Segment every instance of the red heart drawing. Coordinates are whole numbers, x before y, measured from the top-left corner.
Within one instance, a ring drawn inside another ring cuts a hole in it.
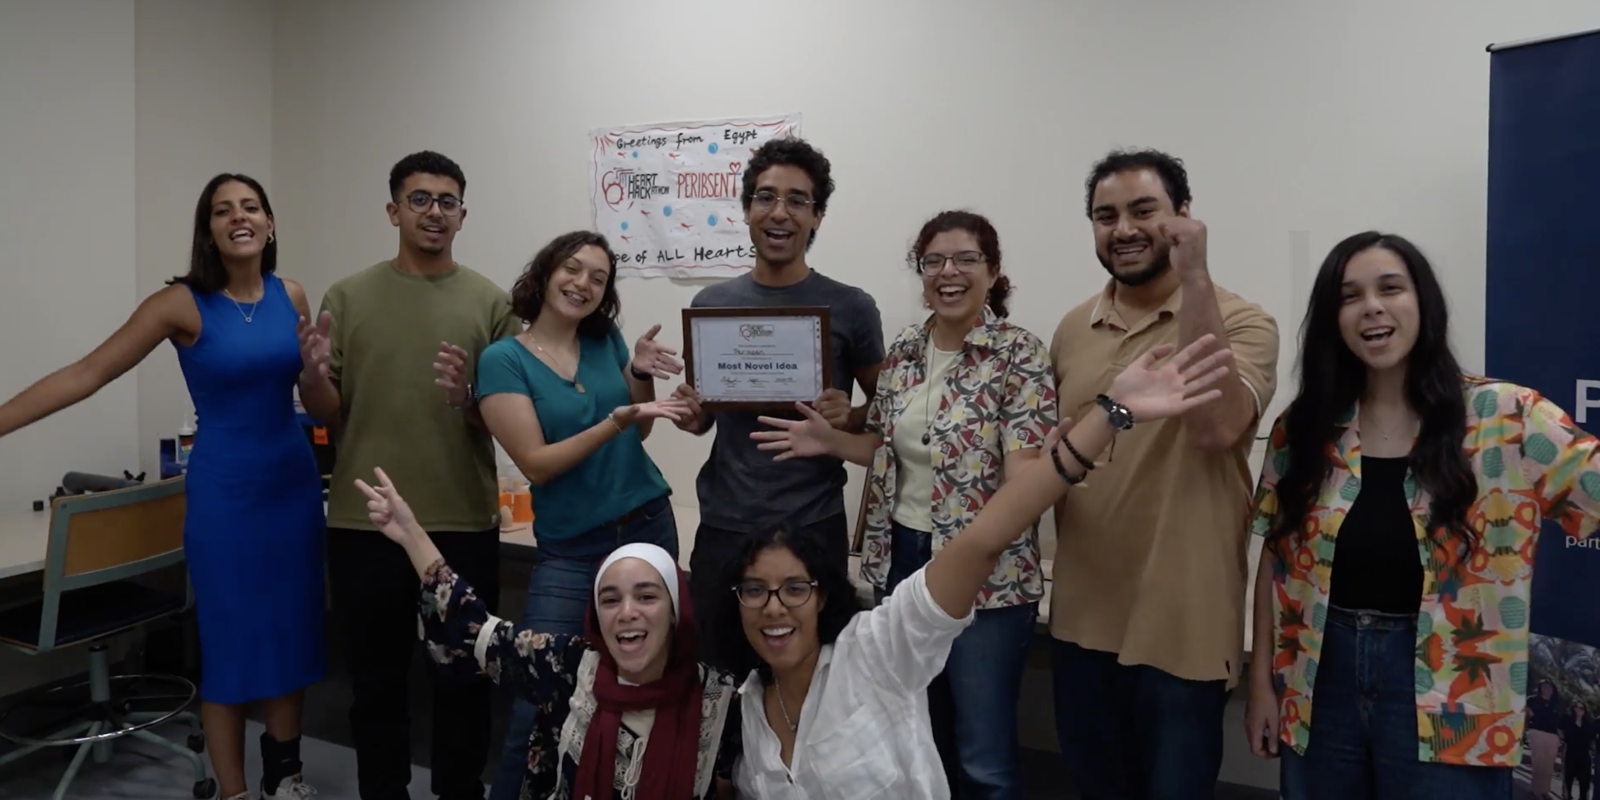
[[[729,170],[731,173],[735,173],[739,172],[742,168],[742,162],[731,162],[729,165]]]

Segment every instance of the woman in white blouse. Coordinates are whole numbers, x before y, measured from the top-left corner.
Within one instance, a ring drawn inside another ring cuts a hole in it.
[[[1022,530],[1064,495],[1068,486],[1081,481],[1118,431],[1137,423],[1174,416],[1221,395],[1209,387],[1228,372],[1229,352],[1207,335],[1175,355],[1171,346],[1158,347],[1116,376],[1098,408],[1075,426],[1064,420],[1043,442],[1050,457],[1026,464],[1005,482],[977,518],[874,610],[857,614],[858,600],[847,578],[813,542],[782,529],[752,538],[722,578],[729,595],[712,610],[709,632],[715,639],[718,665],[737,675],[750,673],[741,690],[743,754],[733,772],[738,796],[768,800],[811,798],[947,798],[951,795],[932,738],[925,689],[943,667],[955,638],[972,622],[974,602],[1002,554]],[[817,413],[802,404],[798,409],[810,419]]]

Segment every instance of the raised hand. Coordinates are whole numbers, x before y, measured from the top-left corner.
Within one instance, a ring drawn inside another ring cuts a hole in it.
[[[665,345],[655,341],[655,337],[662,328],[658,323],[636,341],[631,367],[635,371],[642,374],[649,374],[659,379],[667,379],[673,375],[681,374],[683,367],[680,361],[675,357],[676,351]]]
[[[1158,230],[1169,245],[1170,259],[1174,268],[1180,275],[1205,272],[1207,268],[1206,253],[1207,228],[1203,222],[1186,216],[1175,216],[1157,223]]]
[[[303,315],[298,319],[297,330],[304,371],[324,377],[329,375],[328,363],[331,353],[331,331],[333,320],[331,312],[323,311],[314,327]]]
[[[750,434],[751,439],[758,442],[757,450],[776,451],[774,461],[781,461],[796,457],[812,457],[828,455],[832,452],[827,442],[837,428],[821,412],[802,403],[797,403],[796,407],[805,418],[798,420],[761,416],[757,418],[759,422],[777,429],[772,431],[755,431]]]
[[[465,377],[465,368],[469,356],[463,348],[446,342],[441,342],[441,347],[432,366],[438,375],[434,383],[445,389],[449,405],[459,408],[468,402],[468,389]]]
[[[1221,389],[1206,389],[1228,374],[1232,350],[1217,346],[1215,336],[1208,333],[1174,355],[1175,346],[1170,344],[1158,345],[1126,368],[1113,380],[1109,394],[1111,398],[1127,407],[1136,423],[1177,416],[1221,396]]]
[[[355,485],[368,499],[369,518],[385,536],[402,545],[409,543],[416,528],[416,520],[406,501],[401,497],[384,471],[377,467],[374,472],[379,484],[376,488],[360,479],[355,480]]]
[[[825,390],[819,397],[816,403],[816,409],[821,415],[832,427],[841,429],[847,426],[851,412],[850,395],[839,389],[834,388]]]
[[[674,423],[682,430],[692,433],[698,433],[700,420],[703,414],[698,393],[695,389],[687,384],[680,384],[673,394],[671,399],[683,401],[687,412],[682,418],[673,419]]]
[[[689,404],[681,398],[674,397],[667,399],[619,407],[612,414],[626,424],[648,419],[669,419],[676,423],[690,416]]]

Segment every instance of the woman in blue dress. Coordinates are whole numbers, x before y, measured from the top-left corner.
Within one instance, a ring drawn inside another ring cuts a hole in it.
[[[248,798],[244,766],[245,705],[260,701],[266,726],[262,740],[262,800],[303,800],[313,792],[300,776],[299,741],[304,688],[325,677],[323,536],[325,523],[320,478],[311,447],[294,414],[293,393],[297,383],[306,408],[319,416],[327,414],[332,388],[326,376],[328,317],[312,325],[303,287],[275,275],[277,249],[272,210],[262,186],[248,175],[222,174],[209,181],[197,204],[189,272],[145,300],[119,330],[83,359],[36,382],[0,408],[0,437],[84,400],[134,367],[166,340],[174,344],[196,411],[198,429],[187,472],[184,544],[196,603],[202,655],[201,716],[222,798]]]

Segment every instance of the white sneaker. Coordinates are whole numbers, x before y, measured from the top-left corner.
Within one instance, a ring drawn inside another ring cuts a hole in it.
[[[317,794],[316,789],[304,782],[300,773],[282,780],[274,793],[262,793],[261,800],[309,800]]]

